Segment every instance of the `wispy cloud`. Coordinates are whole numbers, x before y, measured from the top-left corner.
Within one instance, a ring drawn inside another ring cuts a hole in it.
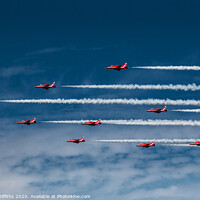
[[[0,70],[0,77],[9,77],[22,74],[25,75],[30,75],[40,73],[44,71],[40,69],[39,69],[37,65],[33,65],[31,66],[18,66],[6,67],[2,67]]]
[[[57,52],[61,51],[65,48],[63,47],[49,47],[51,48],[47,48],[35,51],[31,52],[26,54],[26,56],[32,56],[46,54]]]
[[[46,128],[29,129],[27,138],[27,127],[18,129],[14,132],[10,125],[6,126],[6,131],[11,130],[3,136],[0,142],[1,149],[0,160],[1,161],[0,172],[1,181],[0,186],[0,190],[4,193],[49,194],[90,194],[92,199],[100,200],[105,199],[117,200],[124,199],[148,199],[150,195],[153,199],[166,199],[170,196],[173,199],[177,199],[177,193],[181,199],[196,198],[195,192],[199,186],[198,179],[200,171],[199,166],[200,162],[198,148],[191,148],[167,146],[163,146],[159,145],[151,149],[136,148],[134,144],[116,143],[99,143],[86,140],[86,143],[78,145],[65,143],[65,139],[75,137],[74,128],[57,127],[55,135],[55,129],[44,127]],[[90,139],[96,139],[101,132],[101,137],[105,138],[109,134],[102,130],[95,133],[97,134],[90,134]],[[76,128],[76,134],[80,134],[87,135],[88,129]],[[114,129],[109,132],[110,136],[121,134],[121,129]],[[183,139],[187,137],[188,133],[182,128]],[[187,178],[194,179],[192,185],[187,183]],[[165,137],[169,134],[169,130],[165,129],[164,133]],[[154,133],[156,130],[149,130],[148,134]],[[178,181],[180,184],[175,186]]]
[[[114,45],[109,45],[105,46],[93,47],[82,48],[74,46],[69,47],[70,50],[77,51],[99,51],[112,48],[115,47],[119,46],[116,44]]]

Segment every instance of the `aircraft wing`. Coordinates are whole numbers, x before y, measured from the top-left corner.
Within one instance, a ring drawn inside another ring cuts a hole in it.
[[[78,139],[72,139],[67,141],[65,142],[78,142]]]
[[[190,145],[195,145],[200,146],[200,141],[198,142],[190,143]]]
[[[113,69],[119,71],[122,69],[127,69],[128,67],[127,68],[127,63],[122,64],[124,65],[116,65],[105,68],[108,69]]]
[[[119,68],[119,71],[121,66],[117,65],[113,65],[115,66],[110,66],[105,69],[114,69],[118,70]]]
[[[148,143],[145,143],[136,145],[138,147],[149,147],[149,144]]]
[[[17,122],[19,124],[24,124],[29,122],[29,120],[25,120]]]
[[[96,123],[92,121],[88,121],[90,122],[85,122],[81,124],[83,125],[94,125]]]
[[[34,87],[36,88],[48,89],[46,90],[50,89],[49,88],[47,84],[42,84],[40,85]]]
[[[161,110],[157,108],[153,109],[147,110],[147,112],[155,112]]]
[[[38,88],[47,87],[47,84],[41,84],[37,86],[34,87]]]
[[[82,125],[88,125],[90,123],[88,122],[83,122]]]

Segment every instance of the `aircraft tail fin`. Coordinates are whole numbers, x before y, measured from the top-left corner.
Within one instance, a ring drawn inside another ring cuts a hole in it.
[[[127,63],[123,63],[125,64],[121,67],[123,68],[127,68]]]
[[[149,146],[153,147],[151,146],[155,146],[155,144],[153,140],[149,145]]]
[[[29,122],[33,123],[36,123],[36,118],[34,118]]]
[[[163,111],[167,111],[166,106],[165,106],[160,110]]]
[[[80,142],[85,142],[85,140],[83,136],[80,140]]]
[[[55,82],[53,82],[53,83],[48,86],[50,87],[55,87]]]

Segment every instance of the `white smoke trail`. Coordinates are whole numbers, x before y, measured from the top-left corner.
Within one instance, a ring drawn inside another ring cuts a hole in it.
[[[127,98],[121,99],[98,99],[100,98],[94,99],[89,99],[83,98],[85,99],[31,99],[11,100],[0,100],[0,102],[11,103],[36,103],[43,104],[41,103],[50,104],[121,104],[140,105],[167,105],[190,106],[200,106],[200,100],[184,100],[180,99],[176,100],[166,99],[140,99],[142,100],[136,99],[125,99]]]
[[[191,70],[198,71],[200,70],[200,66],[138,66],[134,67],[131,68],[149,69],[153,69],[164,70]]]
[[[196,121],[188,120],[189,121],[183,120],[144,120],[141,119],[137,120],[102,120],[102,123],[106,124],[121,125],[136,125],[159,126],[200,126],[200,121]]]
[[[96,142],[100,142],[117,143],[149,143],[153,141],[156,143],[171,144],[182,143],[180,144],[186,143],[190,143],[195,142],[200,140],[200,139],[122,139],[124,140],[117,139],[119,140],[92,140]]]
[[[200,90],[200,85],[193,84],[183,85],[179,84],[175,85],[171,84],[167,85],[159,85],[161,84],[153,85],[144,85],[132,84],[126,85],[117,84],[113,85],[65,85],[61,87],[77,88],[81,88],[96,89],[126,89],[133,90],[137,89],[146,90],[173,90],[196,91]]]
[[[144,120],[140,119],[138,120],[134,120],[130,119],[132,120],[101,120],[102,124],[119,125],[127,125],[144,126],[200,126],[200,121],[184,120]],[[68,120],[64,121],[41,121],[46,123],[69,124],[80,124],[83,122],[87,121],[88,120],[83,121],[85,120]]]
[[[199,146],[187,144],[161,144],[164,146],[169,146],[182,147],[197,147]]]
[[[173,110],[171,111],[182,112],[187,112],[200,113],[200,109],[176,109],[178,110]]]

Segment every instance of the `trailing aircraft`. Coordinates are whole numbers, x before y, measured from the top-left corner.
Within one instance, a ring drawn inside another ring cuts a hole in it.
[[[162,109],[156,108],[145,111],[147,112],[152,112],[156,113],[167,112],[166,106],[165,105]]]
[[[153,142],[149,143],[145,143],[136,145],[138,147],[143,147],[147,148],[155,146],[155,143]]]
[[[81,139],[72,139],[65,142],[68,142],[77,143],[77,144],[81,142],[85,142],[85,140],[83,136]]]
[[[37,86],[34,87],[36,88],[40,88],[48,90],[48,89],[52,88],[56,88],[55,83],[54,81],[52,84],[41,84]]]
[[[16,123],[19,124],[24,124],[28,125],[36,123],[36,118],[31,119],[33,120],[24,120]]]
[[[96,121],[91,121],[82,123],[82,125],[87,125],[91,126],[100,125],[102,123],[100,122],[101,120],[100,118],[99,120],[95,122]]]
[[[127,63],[122,64],[124,65],[116,65],[107,67],[106,69],[113,69],[119,71],[122,69],[128,69],[127,64]]]

